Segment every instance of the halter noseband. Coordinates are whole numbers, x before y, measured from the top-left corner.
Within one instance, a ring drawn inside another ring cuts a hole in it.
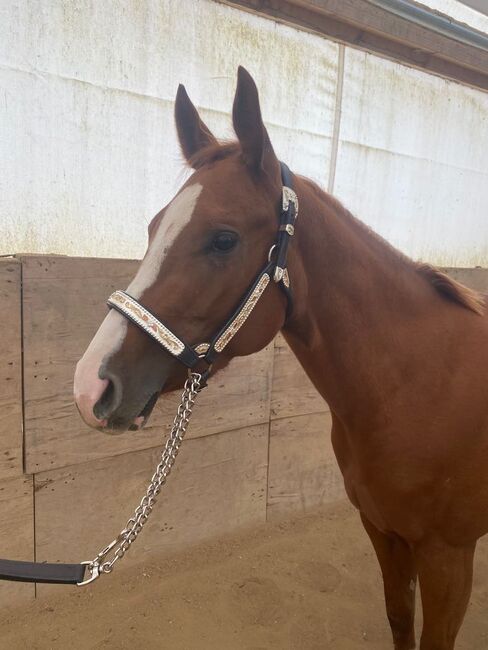
[[[280,163],[282,184],[282,203],[280,212],[278,233],[275,242],[270,250],[267,263],[239,303],[237,308],[227,322],[209,342],[191,346],[178,336],[135,299],[125,292],[120,290],[114,292],[107,301],[108,306],[115,309],[151,337],[167,352],[191,370],[204,363],[207,367],[201,375],[205,383],[214,360],[225,348],[249,317],[271,280],[279,284],[287,297],[287,315],[291,307],[290,281],[286,264],[289,241],[294,234],[295,222],[298,215],[298,199],[292,187],[292,176],[290,170],[284,163]]]

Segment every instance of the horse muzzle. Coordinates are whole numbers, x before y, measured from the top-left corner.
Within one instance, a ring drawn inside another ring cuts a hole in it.
[[[119,434],[129,430],[133,431],[141,429],[147,421],[164,386],[164,378],[159,374],[151,379],[146,377],[127,379],[122,372],[110,368],[108,363],[94,365],[87,359],[82,358],[77,364],[74,382],[74,397],[77,408],[82,418],[88,426],[109,434]]]

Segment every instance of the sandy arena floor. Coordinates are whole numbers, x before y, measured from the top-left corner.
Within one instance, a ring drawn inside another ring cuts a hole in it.
[[[339,504],[309,516],[259,528],[219,542],[202,546],[162,562],[117,572],[84,591],[63,587],[61,595],[39,602],[26,609],[4,610],[0,615],[0,648],[7,650],[88,649],[179,650],[391,650],[390,637],[384,612],[380,577],[375,558],[355,512],[348,504]],[[482,650],[488,647],[488,543],[482,543],[478,549],[474,592],[456,650]]]

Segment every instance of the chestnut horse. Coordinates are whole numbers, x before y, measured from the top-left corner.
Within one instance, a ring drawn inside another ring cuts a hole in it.
[[[253,354],[271,342],[280,329],[318,391],[330,405],[333,421],[332,442],[350,500],[356,506],[378,557],[383,576],[387,612],[396,650],[415,648],[414,603],[418,576],[424,612],[421,650],[452,650],[471,592],[473,557],[477,539],[488,531],[488,404],[485,377],[488,366],[488,325],[482,296],[460,285],[432,267],[412,262],[355,219],[341,204],[308,179],[294,175],[293,182],[301,210],[290,248],[288,268],[294,302],[287,314],[287,296],[272,281],[246,323],[217,360],[212,375],[236,356]],[[128,292],[190,343],[205,341],[224,324],[264,264],[275,236],[282,185],[279,165],[262,120],[257,89],[250,75],[240,67],[232,117],[238,141],[220,144],[199,117],[183,86],[179,86],[174,109],[181,150],[194,172],[175,197],[149,224],[149,247]],[[114,432],[142,426],[159,394],[183,386],[187,369],[114,309],[110,311],[78,365],[75,378],[75,398],[82,417],[92,427]]]

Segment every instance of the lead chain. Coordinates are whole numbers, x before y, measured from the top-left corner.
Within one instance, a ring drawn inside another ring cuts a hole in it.
[[[92,577],[87,583],[102,573],[109,573],[113,570],[114,566],[124,555],[137,538],[151,513],[157,498],[170,473],[182,442],[191,416],[193,407],[201,387],[202,376],[197,373],[191,373],[185,384],[180,403],[177,410],[169,437],[162,452],[160,461],[147,488],[146,492],[131,518],[127,521],[126,525],[117,538],[101,551],[88,565],[88,569],[91,573]],[[112,558],[108,560],[106,558],[111,551],[113,552]]]

